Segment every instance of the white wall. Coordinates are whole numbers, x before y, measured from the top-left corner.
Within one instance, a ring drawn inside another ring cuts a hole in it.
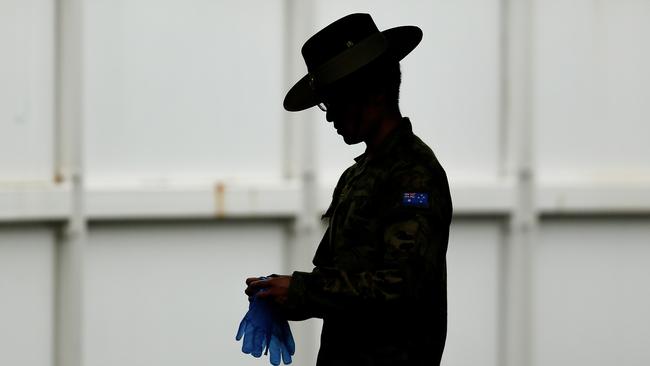
[[[282,172],[282,112],[283,84],[284,8],[282,2],[256,1],[252,3],[227,1],[125,1],[87,1],[84,14],[85,35],[83,49],[86,58],[85,79],[85,98],[87,175],[90,182],[104,182],[110,180],[153,181],[226,178],[233,179],[279,179]]]
[[[39,224],[33,225],[0,225],[0,325],[0,365],[51,365],[53,323],[52,308],[54,301],[53,272],[55,246],[50,226]]]
[[[450,244],[447,257],[448,261],[448,335],[442,364],[451,366],[458,365],[500,365],[498,352],[500,288],[499,281],[499,269],[502,264],[501,253],[503,237],[498,220],[488,220],[456,219],[450,233]]]
[[[650,319],[647,314],[650,303],[647,288],[650,278],[648,263],[650,256],[650,222],[649,218],[617,219],[609,217],[566,220],[549,219],[542,223],[541,237],[535,249],[534,296],[533,322],[536,336],[534,340],[535,359],[539,365],[570,364],[601,365],[646,365],[650,359],[647,346],[650,338]]]
[[[54,123],[54,40],[53,36],[54,18],[53,1],[45,0],[1,0],[0,5],[0,86],[0,167],[0,179],[4,182],[23,181],[48,181],[53,179]]]
[[[91,226],[87,257],[86,302],[86,364],[91,365],[191,365],[228,363],[240,365],[255,364],[251,358],[242,356],[239,343],[235,343],[234,337],[248,302],[243,292],[243,281],[247,276],[273,273],[283,266],[284,237],[283,226],[276,223],[256,223],[234,222],[218,224],[207,222],[192,223],[99,224]]]
[[[424,30],[423,43],[403,61],[402,110],[413,121],[414,129],[434,150],[449,174],[456,212],[449,245],[449,330],[444,365],[508,365],[510,355],[505,336],[509,241],[514,235],[508,219],[518,216],[517,173],[506,166],[514,157],[512,134],[522,124],[533,126],[533,145],[523,147],[534,153],[535,207],[529,274],[530,329],[523,332],[531,365],[647,365],[650,361],[647,347],[650,297],[645,289],[650,277],[647,215],[650,211],[649,109],[650,93],[650,3],[646,1],[524,1],[532,10],[529,84],[531,111],[530,120],[509,121],[504,110],[512,99],[504,91],[505,80],[514,76],[503,49],[517,34],[503,33],[508,1],[370,1],[186,1],[0,0],[0,332],[0,365],[55,365],[57,269],[61,247],[70,244],[62,229],[73,211],[75,181],[53,179],[61,169],[55,153],[61,148],[56,90],[69,84],[57,71],[62,34],[56,32],[58,8],[81,4],[81,97],[85,211],[77,218],[88,225],[84,247],[80,322],[83,339],[79,365],[257,365],[268,362],[242,355],[233,335],[246,307],[243,283],[245,276],[309,268],[314,244],[323,231],[311,214],[324,208],[338,175],[364,147],[344,145],[318,110],[290,115],[280,106],[287,88],[306,72],[298,48],[313,32],[350,11],[370,12],[381,29],[414,23]],[[294,325],[298,346],[295,365],[314,364],[320,322]],[[315,191],[305,173],[312,153],[318,181]]]
[[[650,74],[647,66],[650,62],[650,25],[648,21],[650,5],[647,1],[598,1],[576,0],[570,1],[547,0],[537,2],[536,10],[535,65],[534,79],[536,136],[540,181],[582,181],[647,182],[650,178],[650,145],[646,142],[650,132],[648,121],[650,113]]]

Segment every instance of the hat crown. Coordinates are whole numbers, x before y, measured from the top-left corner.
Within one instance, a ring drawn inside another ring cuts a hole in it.
[[[418,45],[422,38],[422,32],[420,28],[411,25],[401,26],[379,31],[377,27],[369,14],[359,13],[346,16],[332,23],[307,40],[302,48],[302,54],[309,72],[303,77],[287,92],[283,104],[286,111],[298,111],[317,105],[322,99],[320,92],[326,87],[357,71],[381,57],[387,60],[400,61]]]
[[[370,36],[379,32],[377,27],[369,14],[359,13],[355,13],[344,17],[334,22],[321,30],[306,41],[302,48],[302,54],[309,72],[312,72],[327,61]]]

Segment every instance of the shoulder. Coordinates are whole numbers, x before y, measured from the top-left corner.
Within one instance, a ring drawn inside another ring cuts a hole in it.
[[[447,183],[446,173],[437,158],[432,149],[416,135],[412,135],[395,151],[390,164],[389,175],[394,183],[400,183],[410,185],[432,184]]]
[[[451,216],[452,207],[451,198],[447,176],[445,171],[431,148],[416,135],[412,135],[411,139],[399,147],[394,155],[387,173],[387,184],[383,187],[401,202],[410,197],[418,197],[427,198],[429,208],[439,216],[447,218]]]

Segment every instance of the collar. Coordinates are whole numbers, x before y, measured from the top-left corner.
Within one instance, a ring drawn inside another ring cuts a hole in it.
[[[373,157],[372,160],[377,160],[389,154],[407,137],[412,135],[412,125],[408,117],[403,117],[399,125],[392,131],[388,135],[377,148]],[[359,164],[364,164],[368,160],[366,151],[353,159]]]

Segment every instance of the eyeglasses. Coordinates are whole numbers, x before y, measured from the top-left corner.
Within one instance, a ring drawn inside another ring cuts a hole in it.
[[[363,103],[366,98],[365,94],[359,93],[355,93],[354,90],[343,90],[333,94],[329,95],[326,97],[320,97],[328,101],[323,101],[317,104],[318,108],[322,111],[327,112],[334,104],[337,108],[346,106],[346,105]]]

